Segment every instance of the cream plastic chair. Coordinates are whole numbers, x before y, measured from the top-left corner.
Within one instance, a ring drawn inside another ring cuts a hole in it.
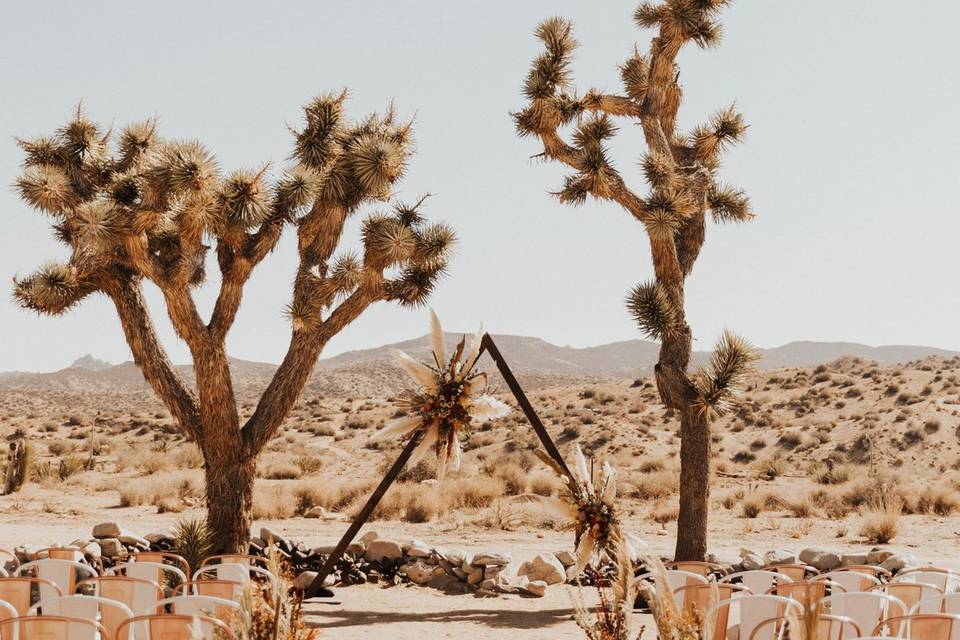
[[[191,572],[191,568],[188,561],[183,557],[177,554],[171,552],[153,551],[143,551],[132,554],[130,561],[137,562],[135,561],[171,564],[182,571],[184,574],[189,576]]]
[[[132,611],[145,611],[165,597],[163,589],[157,584],[148,580],[126,576],[102,576],[81,582],[77,586],[88,585],[93,585],[95,595],[122,603]]]
[[[892,573],[888,570],[878,565],[847,565],[831,570],[834,572],[853,571],[870,575],[879,579],[888,580],[892,577]]]
[[[165,614],[161,615],[148,615],[136,616],[122,623],[117,633],[115,640],[131,640],[132,636],[131,629],[137,629],[136,637],[148,640],[194,640],[195,636],[194,631],[199,631],[203,638],[215,638],[217,633],[228,640],[233,640],[234,635],[228,626],[218,619],[206,616],[197,616]]]
[[[224,563],[204,565],[193,574],[192,581],[202,580],[211,577],[215,579],[236,582],[246,585],[251,581],[251,576],[263,578],[270,583],[271,588],[275,588],[277,581],[276,577],[268,570],[260,567],[246,564],[225,562]],[[707,580],[699,576],[695,576],[705,582]]]
[[[872,589],[871,590],[894,596],[904,603],[908,611],[915,605],[922,600],[930,598],[939,595],[943,593],[939,587],[930,584],[915,582],[891,582]]]
[[[958,586],[958,575],[951,570],[934,567],[926,567],[924,568],[912,569],[901,572],[892,578],[891,582],[917,582],[935,585],[944,593],[952,591]]]
[[[61,616],[28,616],[12,618],[0,622],[0,637],[4,640],[57,640],[79,640],[83,638],[95,638],[99,634],[99,638],[110,638],[105,628],[98,622],[86,619]]]
[[[876,586],[881,585],[880,580],[870,574],[852,571],[833,571],[816,576],[811,580],[828,580],[836,583],[840,585],[845,589],[845,593],[864,592]]]
[[[233,601],[240,602],[243,597],[245,585],[239,582],[226,580],[210,579],[203,579],[189,582],[184,585],[184,595],[194,595],[211,596]]]
[[[240,604],[234,601],[211,596],[193,595],[183,595],[168,598],[158,601],[152,610],[143,614],[163,613],[168,604],[173,615],[180,615],[197,616],[201,615],[208,616],[227,622],[241,609]]]
[[[51,581],[46,579],[26,576],[15,576],[13,577],[0,578],[0,600],[12,605],[17,612],[18,616],[25,616],[33,603],[32,595],[34,585],[36,585],[38,593],[48,592],[53,594],[52,597],[57,597],[63,595],[59,586]]]
[[[665,574],[670,591],[674,593],[682,587],[698,585],[708,584],[707,578],[698,574],[686,571],[682,571],[673,569],[666,569]],[[644,580],[652,584],[655,590],[657,588],[656,577],[654,573],[644,573],[637,577],[638,580]],[[677,605],[682,608],[684,603],[678,600]]]
[[[806,580],[808,575],[813,576],[820,574],[814,567],[801,563],[792,563],[790,564],[768,565],[762,568],[764,570],[781,573],[787,576],[793,581],[797,582]]]
[[[721,617],[720,612],[723,608],[727,608],[726,619],[730,619],[729,609],[734,606],[738,611],[739,624],[732,628],[723,630],[725,634],[715,637],[738,637],[742,640],[747,640],[751,637],[755,640],[775,640],[775,628],[770,626],[769,635],[765,632],[759,634],[755,633],[759,625],[768,619],[782,617],[789,608],[799,615],[803,615],[803,607],[794,599],[773,595],[757,594],[741,596],[726,600],[722,600],[710,606],[704,615],[704,620],[713,615],[718,622]],[[720,634],[721,625],[715,624],[715,633]]]
[[[952,592],[950,593],[940,594],[920,600],[911,607],[906,615],[912,615],[930,613],[943,613],[956,615],[960,615],[960,592]]]
[[[817,635],[817,640],[844,640],[848,638],[860,638],[861,630],[858,624],[849,617],[826,614],[822,614],[817,617],[818,628]],[[759,640],[756,636],[766,637],[766,626],[770,628],[771,637],[778,638],[783,637],[783,630],[789,623],[788,618],[782,616],[762,621],[752,632],[748,640]],[[848,628],[852,633],[847,633]]]
[[[755,594],[765,594],[776,585],[787,582],[792,582],[792,579],[782,573],[764,570],[750,570],[746,571],[738,572],[723,577],[718,582],[725,583],[729,582],[734,583],[739,579],[741,584],[747,587]]]
[[[75,591],[78,580],[97,576],[96,570],[88,565],[69,560],[46,558],[26,563],[20,566],[17,573],[21,576],[33,572],[38,577],[55,583],[60,589],[61,593],[56,593],[47,585],[40,584],[40,600],[47,599],[62,595],[72,595]]]
[[[960,616],[949,614],[916,614],[889,618],[873,629],[872,636],[879,636],[885,626],[897,626],[900,630],[896,637],[911,640],[953,640],[955,632],[960,630]]]
[[[178,590],[188,581],[188,577],[179,569],[168,564],[143,561],[134,561],[118,565],[111,570],[114,575],[123,575],[143,579],[158,584],[167,592],[168,587],[174,593]]]
[[[856,623],[861,631],[874,629],[882,622],[891,617],[901,617],[907,614],[907,608],[905,604],[893,596],[876,592],[864,591],[851,592],[836,594],[825,597],[820,601],[824,611],[830,614],[848,617]]]
[[[96,596],[76,595],[70,595],[49,599],[45,599],[32,606],[27,615],[36,615],[78,618],[100,622],[107,631],[107,638],[115,638],[116,632],[122,622],[134,616],[131,609],[122,603],[115,600]],[[96,640],[93,630],[86,627],[71,630],[70,640]]]
[[[707,577],[714,573],[725,574],[725,566],[716,563],[693,561],[675,561],[666,563],[666,568],[674,570],[685,571]]]
[[[203,568],[212,564],[226,563],[259,566],[265,569],[269,569],[269,561],[265,557],[246,554],[225,554],[221,555],[210,556],[201,561],[199,568]]]
[[[792,598],[800,603],[805,610],[812,604],[818,602],[827,595],[827,586],[831,587],[831,595],[844,591],[842,586],[827,580],[812,580],[808,581],[797,581],[779,584],[769,590],[769,594]]]
[[[748,588],[742,585],[712,583],[687,586],[674,590],[674,597],[682,603],[683,611],[689,614],[702,616],[714,603],[722,601],[731,601],[736,597],[741,597],[753,594]],[[711,640],[725,640],[725,636],[729,618],[729,606],[716,608],[713,613],[716,617],[714,621],[714,636]]]

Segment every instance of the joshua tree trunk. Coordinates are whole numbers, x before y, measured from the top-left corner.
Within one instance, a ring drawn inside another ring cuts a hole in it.
[[[704,415],[693,406],[681,412],[681,468],[679,492],[680,496],[680,506],[677,524],[678,528],[675,555],[677,561],[689,560],[702,561],[707,551],[707,531],[710,485],[710,467],[711,457],[710,424]]]
[[[252,520],[252,498],[256,469],[256,460],[236,450],[227,453],[221,458],[209,457],[205,468],[207,513],[209,522],[217,524],[213,531],[213,547],[216,553],[231,553],[246,552]]]
[[[410,307],[424,303],[444,271],[455,236],[445,224],[428,224],[419,209],[423,199],[412,205],[394,202],[391,213],[373,213],[363,224],[362,250],[335,256],[347,219],[366,203],[389,201],[410,157],[410,123],[397,121],[392,110],[352,124],[342,116],[346,93],[316,97],[305,109],[306,125],[295,133],[295,164],[274,181],[260,171],[236,171],[223,178],[213,155],[198,142],[170,142],[159,139],[154,121],[124,127],[118,144],[78,110],[73,120],[50,137],[19,141],[27,156],[17,185],[24,200],[56,219],[57,237],[73,251],[68,263],[50,263],[26,278],[15,280],[15,297],[22,307],[51,315],[61,314],[89,295],[98,291],[112,299],[136,365],[190,440],[197,443],[205,460],[208,517],[218,553],[244,551],[249,534],[257,457],[276,432],[297,401],[325,344],[376,301],[395,301]],[[253,269],[275,248],[286,225],[296,227],[299,263],[288,313],[292,327],[287,353],[250,418],[241,424],[225,344]],[[187,385],[161,345],[142,293],[142,282],[151,281],[162,293],[169,319],[192,356],[195,387]],[[209,321],[201,318],[191,292],[204,284],[209,246],[214,244],[222,282]]]

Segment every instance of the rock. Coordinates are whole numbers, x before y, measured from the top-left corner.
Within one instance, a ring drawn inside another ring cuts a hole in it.
[[[407,576],[412,582],[419,585],[423,585],[429,582],[434,576],[434,568],[419,561],[402,565],[399,569],[400,573]]]
[[[504,566],[510,563],[511,559],[511,555],[508,553],[503,553],[488,552],[477,554],[473,557],[472,564],[487,566]]]
[[[290,547],[289,542],[280,534],[268,528],[264,527],[260,529],[259,537],[268,545],[272,542],[274,544],[278,546],[283,546]]]
[[[572,566],[577,562],[572,552],[565,550],[561,550],[563,551],[558,551],[554,554],[556,557],[565,568]]]
[[[548,553],[541,553],[536,556],[530,561],[523,563],[518,572],[518,575],[525,576],[531,581],[543,581],[547,584],[557,584],[565,581],[565,567],[555,555]]]
[[[120,534],[117,537],[121,543],[128,545],[133,545],[145,549],[149,548],[150,544],[149,541],[127,530],[122,529]]]
[[[524,586],[524,591],[529,594],[538,597],[542,597],[545,595],[548,584],[547,582],[540,580],[531,580]]]
[[[310,508],[302,515],[306,518],[315,519],[323,519],[326,514],[326,510],[321,506],[317,505]]]
[[[898,553],[888,557],[882,562],[880,566],[885,569],[892,572],[897,572],[916,565],[917,563],[917,559],[912,553]]]
[[[785,550],[770,550],[764,554],[763,560],[766,565],[793,564],[797,562],[796,555],[789,551]]]
[[[744,548],[739,551],[743,570],[760,570],[764,565],[764,561],[762,557],[755,553],[747,549]]]
[[[296,577],[293,581],[293,586],[297,589],[303,591],[309,587],[317,576],[319,572],[311,571],[304,571],[296,576]],[[328,575],[325,579],[323,585],[325,587],[333,586],[335,580],[332,575]]]
[[[867,564],[874,565],[879,565],[881,564],[890,557],[897,554],[898,550],[875,547],[868,552],[867,557]]]
[[[384,539],[378,539],[370,542],[366,545],[366,549],[364,553],[364,558],[369,561],[397,561],[403,559],[403,552],[400,544],[396,541]]]
[[[482,568],[482,570],[485,578],[496,578],[502,573],[503,567],[497,566],[487,566]]]
[[[479,568],[466,575],[466,579],[467,583],[471,585],[475,585],[480,583],[484,581],[484,570]]]
[[[145,536],[145,538],[151,545],[163,543],[174,543],[175,539],[172,534],[165,532],[154,532]]]
[[[310,555],[329,555],[335,550],[336,546],[334,543],[329,545],[324,545],[312,548],[310,551]]]
[[[30,544],[24,544],[15,548],[14,552],[21,564],[36,560],[38,556],[39,549],[36,545]]]
[[[125,550],[122,545],[119,539],[115,538],[105,538],[98,541],[103,556],[111,558],[115,558],[123,554]]]
[[[433,550],[425,543],[419,540],[415,540],[403,547],[403,549],[407,556],[418,558],[428,558],[433,556]]]
[[[82,551],[85,556],[91,558],[100,558],[103,554],[102,549],[100,544],[94,541],[92,541],[83,546],[82,547]]]
[[[463,570],[458,567],[454,567],[452,570],[452,574],[458,578],[458,579],[463,581],[467,581],[469,576]],[[482,572],[480,575],[482,579]]]
[[[815,547],[802,550],[799,556],[800,562],[810,565],[822,572],[829,571],[840,566],[841,559],[839,554],[828,549]]]
[[[358,541],[366,546],[370,543],[376,540],[380,539],[380,534],[375,531],[369,531],[362,536]]]
[[[862,565],[868,564],[868,555],[864,553],[849,553],[841,555],[841,566]]]
[[[441,549],[435,549],[439,556],[454,566],[462,566],[466,554],[461,551]]]
[[[120,536],[122,532],[120,525],[116,522],[110,521],[98,524],[93,527],[92,534],[93,537],[98,539],[105,538],[116,538]]]
[[[495,589],[496,585],[495,581],[492,579],[486,579],[481,582],[480,586],[480,590],[484,591],[488,591],[492,592]]]

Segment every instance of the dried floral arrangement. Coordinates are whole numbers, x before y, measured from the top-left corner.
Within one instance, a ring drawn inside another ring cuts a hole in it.
[[[615,578],[611,580],[609,591],[601,582],[597,584],[598,604],[594,607],[588,607],[584,601],[582,587],[571,597],[574,608],[574,619],[589,640],[635,640],[642,635],[643,629],[634,633],[631,623],[630,613],[636,599],[638,582],[634,575],[632,558],[626,542],[621,538],[614,536],[610,543],[616,567]]]
[[[462,450],[460,434],[474,422],[499,418],[509,413],[510,407],[487,393],[487,378],[486,373],[474,370],[481,351],[482,327],[475,335],[468,352],[465,347],[466,336],[459,342],[448,361],[442,327],[435,313],[431,312],[432,363],[421,363],[403,352],[397,351],[397,362],[419,386],[402,394],[400,405],[409,415],[392,422],[373,435],[374,439],[396,434],[405,438],[418,437],[422,439],[407,464],[414,464],[432,448],[437,456],[437,478],[442,481],[448,467],[455,471],[460,469]]]
[[[616,558],[613,542],[618,541],[631,559],[635,559],[638,547],[642,544],[635,537],[623,531],[615,508],[616,488],[615,478],[616,470],[605,461],[596,473],[588,466],[580,446],[575,445],[575,465],[568,475],[555,460],[540,452],[536,452],[540,459],[552,469],[563,482],[563,490],[558,497],[552,497],[529,494],[518,496],[519,500],[539,504],[564,521],[567,527],[573,529],[575,536],[576,574],[581,573],[595,554]]]

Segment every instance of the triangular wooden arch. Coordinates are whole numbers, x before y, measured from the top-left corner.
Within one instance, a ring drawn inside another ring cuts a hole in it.
[[[388,489],[396,480],[422,438],[422,431],[418,431],[410,438],[398,457],[369,498],[324,564],[311,584],[305,590],[304,597],[308,598],[317,596],[326,578],[333,570],[345,551],[369,517]],[[569,477],[570,472],[558,449],[493,340],[489,333],[482,336],[480,354],[487,353],[491,356],[525,416],[532,426],[547,453]]]

